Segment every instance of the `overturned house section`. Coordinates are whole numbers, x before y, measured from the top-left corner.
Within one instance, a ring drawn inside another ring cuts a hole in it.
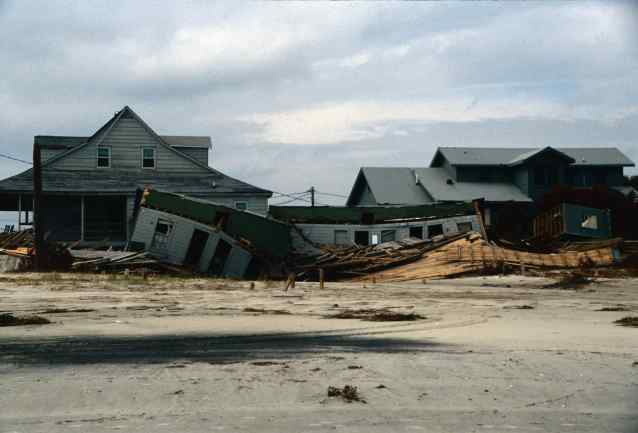
[[[373,245],[413,238],[425,240],[441,235],[448,236],[480,229],[477,215],[472,203],[447,203],[414,206],[374,207],[316,207],[270,206],[270,213],[273,217],[287,222],[293,225],[292,236],[292,246],[297,253],[309,253],[316,252],[317,247],[322,245],[363,246]]]
[[[255,277],[260,273],[277,265],[284,260],[290,249],[290,227],[286,224],[246,211],[241,211],[214,203],[176,194],[146,189],[140,196],[139,203],[136,209],[134,226],[129,249],[145,249],[151,255],[164,262],[188,267],[200,272],[218,276],[239,278],[246,277]]]

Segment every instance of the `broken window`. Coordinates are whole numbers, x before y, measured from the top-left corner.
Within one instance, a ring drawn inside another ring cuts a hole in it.
[[[443,233],[443,228],[442,224],[436,224],[432,225],[428,225],[428,237],[431,238],[438,235],[442,235]]]
[[[597,216],[595,215],[583,215],[581,226],[583,228],[590,229],[594,229],[592,230],[598,229],[598,225]]]
[[[471,222],[459,222],[458,224],[457,222],[457,227],[458,231],[462,233],[467,232],[472,230],[472,226]]]
[[[413,227],[409,227],[409,236],[413,238],[423,239],[423,227],[421,226],[417,226]]]
[[[381,233],[381,242],[387,242],[394,241],[396,237],[396,231],[394,230],[383,230]]]
[[[142,150],[142,168],[155,168],[156,166],[155,155],[155,148],[153,147],[143,147]]]
[[[235,208],[242,211],[247,209],[247,203],[245,202],[235,202]]]
[[[373,245],[377,245],[379,242],[379,234],[377,233],[373,233],[371,236],[371,244]]]
[[[158,250],[168,250],[168,245],[169,239],[174,227],[173,223],[167,220],[158,219],[155,231],[151,245],[151,248]]]
[[[101,146],[97,148],[97,168],[109,168],[111,165],[111,148],[109,147]]]

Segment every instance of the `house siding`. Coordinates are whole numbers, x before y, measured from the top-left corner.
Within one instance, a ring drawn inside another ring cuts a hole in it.
[[[145,172],[152,170],[141,168],[141,149],[145,146],[155,147],[156,151],[156,171],[169,172],[208,173],[206,169],[197,165],[188,159],[160,144],[135,118],[120,118],[113,127],[106,135],[100,145],[111,147],[111,168],[97,168],[97,145],[93,142],[65,157],[51,163],[48,168],[67,170],[112,170],[110,169]]]
[[[356,206],[373,206],[378,204],[375,199],[369,186],[365,182],[357,201]]]
[[[441,166],[443,168],[447,171],[452,179],[456,181],[460,181],[458,178],[459,173],[457,172],[457,168],[451,165],[447,159],[443,158],[443,160]]]
[[[41,161],[44,162],[68,150],[66,149],[51,149],[43,148],[41,147],[40,151]]]
[[[525,194],[529,195],[530,191],[529,192],[530,180],[530,175],[529,171],[527,167],[518,167],[514,172],[513,181],[518,188]]]
[[[247,206],[246,210],[262,215],[266,215],[268,211],[268,198],[264,196],[257,196],[227,195],[221,196],[213,194],[203,195],[197,195],[193,194],[191,196],[233,208],[235,208],[235,202],[245,202]]]

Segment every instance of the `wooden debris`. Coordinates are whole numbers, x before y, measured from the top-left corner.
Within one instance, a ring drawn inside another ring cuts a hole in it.
[[[327,245],[321,247],[322,253],[314,258],[310,264],[302,261],[293,266],[298,279],[302,278],[322,281],[344,279],[363,276],[389,268],[407,264],[421,259],[424,253],[436,249],[453,241],[467,236],[467,234],[459,234],[451,237],[440,236],[430,240],[424,240],[409,238],[405,240],[388,242],[371,246],[341,246]]]
[[[486,242],[480,235],[470,234],[454,241],[432,249],[417,260],[404,265],[372,274],[354,278],[353,281],[366,281],[391,282],[455,277],[471,273],[490,273],[501,271],[507,266],[517,269],[554,269],[577,268],[595,266],[608,266],[614,264],[616,260],[612,242],[602,247],[589,249],[582,251],[567,251],[549,254],[528,252],[509,249]]]

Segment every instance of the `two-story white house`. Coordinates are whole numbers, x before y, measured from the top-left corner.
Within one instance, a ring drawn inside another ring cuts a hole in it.
[[[111,242],[126,241],[130,233],[136,193],[139,188],[149,187],[208,200],[229,206],[266,215],[271,192],[230,177],[208,166],[211,139],[206,136],[160,136],[126,105],[92,135],[87,137],[47,136],[35,136],[33,143],[41,149],[43,196],[42,206],[45,230],[50,240],[93,242],[107,240]],[[31,219],[33,185],[32,170],[31,169],[0,181],[0,211],[18,211],[21,225],[29,224]]]

